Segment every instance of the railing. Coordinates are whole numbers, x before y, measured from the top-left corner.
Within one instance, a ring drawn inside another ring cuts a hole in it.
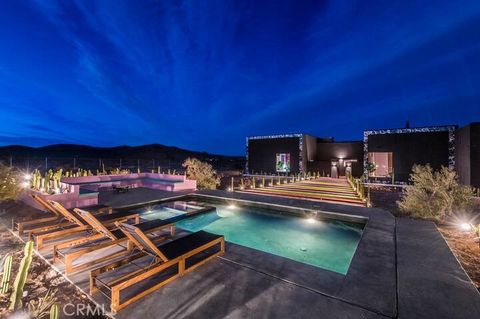
[[[225,190],[232,191],[250,189],[272,187],[278,185],[314,179],[320,177],[320,173],[298,173],[300,174],[282,175],[273,175],[251,174],[244,174],[240,176],[233,176],[227,177],[227,180],[224,179],[221,184],[220,188]]]
[[[364,201],[366,206],[369,207],[371,206],[370,193],[370,188],[359,178],[354,178],[351,174],[347,174],[347,180],[350,185],[355,192],[356,192],[360,199]]]

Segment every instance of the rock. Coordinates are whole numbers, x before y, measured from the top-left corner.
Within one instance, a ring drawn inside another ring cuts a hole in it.
[[[45,280],[50,280],[58,276],[58,274],[52,269],[51,269],[46,272],[48,273],[45,273]]]

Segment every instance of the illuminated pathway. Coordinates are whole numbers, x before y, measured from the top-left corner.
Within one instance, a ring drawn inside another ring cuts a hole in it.
[[[315,201],[323,201],[360,206],[365,206],[365,204],[353,190],[345,179],[320,178],[315,180],[305,181],[287,184],[282,184],[264,188],[259,188],[244,190],[239,192],[253,193],[263,195],[294,198],[305,199]]]

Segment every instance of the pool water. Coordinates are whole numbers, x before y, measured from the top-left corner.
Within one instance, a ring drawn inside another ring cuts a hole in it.
[[[174,201],[148,206],[146,206],[140,210],[141,218],[145,220],[166,219],[193,212],[200,209],[205,208],[193,202],[179,201]]]
[[[251,207],[232,208],[228,206],[215,204],[217,210],[180,221],[176,225],[180,228],[193,232],[203,230],[225,236],[225,240],[229,242],[280,256],[342,274],[346,274],[362,234],[364,224],[349,223],[336,220],[312,220],[275,214],[271,211],[265,211]]]

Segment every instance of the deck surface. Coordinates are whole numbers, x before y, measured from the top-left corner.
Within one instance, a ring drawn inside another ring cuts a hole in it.
[[[447,319],[480,318],[480,296],[449,249],[443,238],[432,223],[414,220],[396,219],[388,212],[378,209],[244,193],[231,193],[219,191],[198,191],[199,195],[221,197],[327,211],[368,218],[368,223],[346,276],[252,249],[228,243],[226,253],[192,272],[122,310],[115,318],[329,318],[443,318]],[[101,196],[102,203],[123,206],[171,197],[173,193],[135,189],[129,194],[105,194]],[[68,277],[83,290],[88,291],[88,273],[84,271]],[[22,204],[6,205],[7,214],[32,209]],[[108,308],[108,301],[100,294],[94,294],[94,300]],[[47,260],[52,257],[48,251],[40,251]],[[56,264],[58,270],[63,271],[61,264]],[[185,232],[179,231],[177,236],[184,236]]]

